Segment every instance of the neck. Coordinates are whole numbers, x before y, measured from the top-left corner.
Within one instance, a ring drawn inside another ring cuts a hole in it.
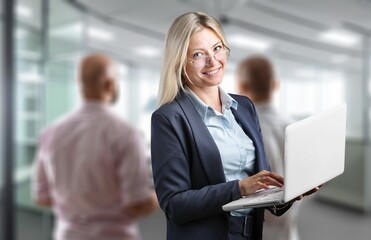
[[[108,104],[109,102],[107,98],[92,96],[84,96],[83,99],[85,102],[97,102],[101,103]]]
[[[272,95],[270,94],[262,96],[264,95],[261,95],[253,94],[246,92],[241,92],[238,94],[246,96],[255,103],[257,103],[268,102],[272,100]]]
[[[263,103],[270,102],[271,100],[271,98],[269,97],[261,97],[257,96],[259,97],[254,97],[250,99],[255,103]]]
[[[204,89],[192,89],[193,92],[206,104],[210,106],[214,109],[220,112],[222,111],[222,105],[220,97],[219,89],[216,85],[216,87]]]

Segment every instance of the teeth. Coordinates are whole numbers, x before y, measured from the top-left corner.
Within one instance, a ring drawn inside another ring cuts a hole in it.
[[[219,69],[216,69],[216,70],[208,72],[206,72],[206,75],[212,75],[218,72]]]

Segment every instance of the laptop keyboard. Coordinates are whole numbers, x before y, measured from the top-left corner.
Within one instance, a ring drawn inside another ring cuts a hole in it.
[[[259,191],[251,195],[247,196],[248,197],[254,197],[248,202],[252,203],[261,202],[271,202],[278,201],[282,200],[284,196],[284,192],[283,188],[277,187],[272,187],[272,188]]]

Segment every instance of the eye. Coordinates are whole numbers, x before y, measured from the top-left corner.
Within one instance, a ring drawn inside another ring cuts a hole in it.
[[[223,48],[223,46],[221,45],[219,45],[214,48],[214,52],[218,52],[222,50]]]
[[[202,57],[204,54],[202,52],[198,52],[194,54],[193,53],[193,58],[196,59]]]

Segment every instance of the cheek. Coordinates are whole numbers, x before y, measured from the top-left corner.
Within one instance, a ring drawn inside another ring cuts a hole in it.
[[[192,78],[193,80],[197,74],[197,70],[192,67],[186,67],[186,73],[192,82]]]

